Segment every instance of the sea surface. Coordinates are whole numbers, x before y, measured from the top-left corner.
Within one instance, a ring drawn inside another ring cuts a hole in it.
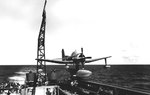
[[[150,65],[111,65],[111,67],[109,68],[104,68],[104,66],[102,65],[87,65],[86,64],[85,69],[92,71],[92,74],[89,79],[91,81],[102,83],[110,84],[111,85],[115,85],[123,87],[136,88],[143,90],[150,90]],[[36,65],[16,65],[0,65],[0,83],[3,82],[10,81],[14,81],[23,82],[25,79],[25,74],[31,70],[31,71],[36,72]],[[57,76],[59,80],[62,80],[69,77],[69,74],[66,70],[65,72],[65,66],[63,65],[48,65],[47,68],[47,72],[49,72],[53,69],[56,69],[58,76]]]

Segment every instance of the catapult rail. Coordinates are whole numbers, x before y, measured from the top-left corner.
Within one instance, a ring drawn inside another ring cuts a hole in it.
[[[115,86],[106,84],[93,82],[89,81],[79,81],[78,83],[78,87],[84,91],[86,92],[84,93],[91,93],[90,95],[92,95],[92,93],[97,95],[150,95],[150,92],[143,91],[138,89],[133,89],[122,87]]]

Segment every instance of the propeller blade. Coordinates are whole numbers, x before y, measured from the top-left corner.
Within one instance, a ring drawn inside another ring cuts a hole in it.
[[[81,57],[77,58],[77,60],[86,59],[91,59],[93,57]]]
[[[81,48],[81,52],[83,55],[83,48]]]
[[[93,57],[85,57],[85,59],[91,59]]]

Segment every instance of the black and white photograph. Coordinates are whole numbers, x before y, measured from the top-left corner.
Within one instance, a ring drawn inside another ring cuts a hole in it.
[[[0,50],[0,95],[150,95],[150,36],[149,38],[150,30],[150,0],[0,0],[0,29],[1,33],[0,42],[1,43]]]

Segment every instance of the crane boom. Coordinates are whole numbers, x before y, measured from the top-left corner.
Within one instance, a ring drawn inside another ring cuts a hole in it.
[[[45,9],[47,1],[48,0],[45,0],[43,11],[42,16],[42,20],[40,29],[38,39],[37,54],[37,58],[40,59],[45,59],[45,36],[46,22],[46,13]],[[37,78],[37,82],[39,82],[43,84],[46,80],[46,63],[43,61],[37,60],[37,75],[38,73]],[[42,75],[44,76],[41,76]]]

